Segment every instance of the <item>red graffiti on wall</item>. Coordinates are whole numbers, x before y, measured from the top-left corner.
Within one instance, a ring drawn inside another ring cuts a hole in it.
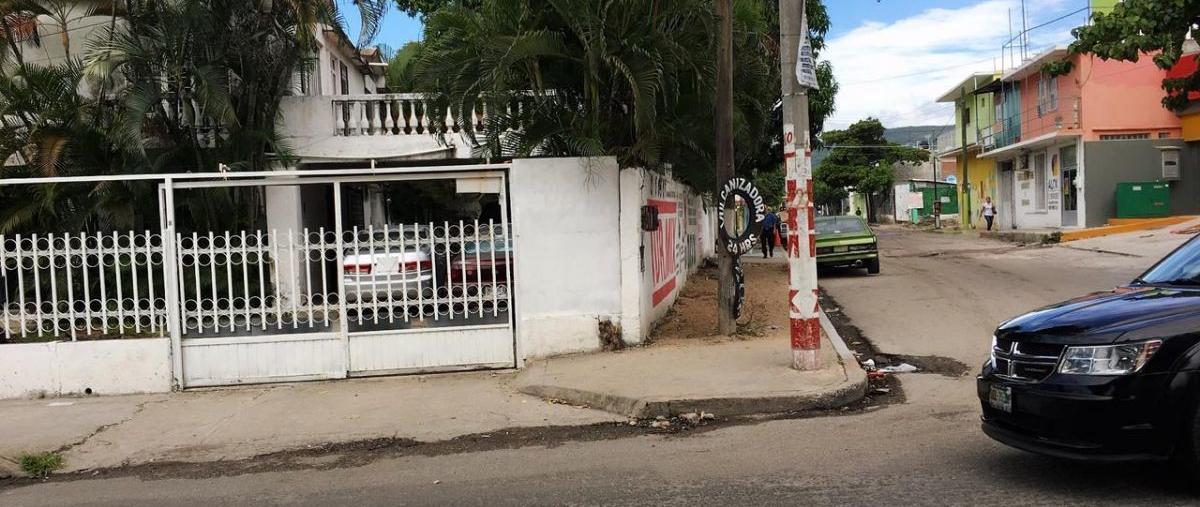
[[[648,205],[656,207],[659,213],[660,227],[651,233],[651,266],[654,285],[654,291],[652,297],[652,306],[656,307],[670,296],[676,290],[678,273],[676,240],[679,216],[678,211],[678,203],[672,201],[656,200],[652,199],[647,201]]]

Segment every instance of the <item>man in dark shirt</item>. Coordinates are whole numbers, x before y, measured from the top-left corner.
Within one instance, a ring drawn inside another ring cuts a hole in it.
[[[760,241],[764,259],[769,257],[773,257],[773,252],[775,244],[775,239],[779,230],[780,220],[777,214],[769,208],[763,222],[763,227],[760,236]]]

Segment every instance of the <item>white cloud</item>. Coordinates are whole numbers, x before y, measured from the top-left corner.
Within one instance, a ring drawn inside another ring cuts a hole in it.
[[[953,123],[953,107],[949,104],[935,104],[938,98],[973,72],[990,72],[1001,66],[1001,46],[1009,37],[1009,9],[1019,18],[1020,0],[986,0],[974,5],[955,9],[930,9],[914,16],[887,23],[869,21],[827,41],[827,47],[820,57],[831,61],[841,87],[837,101],[837,109],[827,125],[829,129],[843,128],[854,121],[870,116],[881,119],[888,127]],[[1053,42],[1061,42],[1063,29],[1060,25],[1045,28]],[[1034,44],[1047,43],[1047,37],[1035,37]],[[1066,0],[1048,0],[1044,4],[1061,4]],[[1039,10],[1044,13],[1052,10],[1039,3]]]

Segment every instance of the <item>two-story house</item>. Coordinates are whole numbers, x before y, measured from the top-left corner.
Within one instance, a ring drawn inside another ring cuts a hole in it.
[[[998,205],[1000,227],[1007,229],[1100,227],[1116,216],[1116,190],[1119,183],[1163,180],[1164,162],[1178,161],[1183,144],[1180,119],[1161,105],[1163,72],[1147,58],[1137,63],[1100,60],[1088,55],[1072,54],[1063,46],[1044,52],[968,92],[976,97],[968,102],[974,110],[987,106],[986,121],[975,121],[977,157],[967,160],[972,165],[962,182],[971,198],[969,206],[978,207],[981,198],[992,197]],[[1188,175],[1171,174],[1172,213],[1195,213],[1200,206]],[[956,101],[959,122],[968,117],[960,97],[951,93],[942,99]],[[978,179],[969,172],[979,167]],[[995,165],[988,178],[989,162]]]
[[[997,160],[1001,180],[999,201],[1011,203],[1000,216],[1015,228],[1099,227],[1116,216],[1116,190],[1118,183],[1161,180],[1164,158],[1176,157],[1182,144],[1180,120],[1161,105],[1163,72],[1147,58],[1138,63],[1106,61],[1087,55],[1072,54],[1061,46],[1043,53],[1005,74],[992,92],[997,103],[998,121],[993,130],[994,140],[982,156]],[[1182,194],[1183,186],[1175,185],[1174,213],[1192,213],[1196,206],[1195,199]]]
[[[964,226],[971,226],[976,218],[970,211],[978,207],[985,197],[994,195],[997,184],[994,160],[979,157],[985,149],[985,144],[992,141],[991,131],[996,119],[992,93],[981,92],[999,80],[999,75],[992,73],[974,73],[939,97],[938,103],[955,103],[955,123],[952,132],[947,132],[944,139],[949,142],[939,143],[938,155],[942,169],[942,178],[953,176],[959,185],[959,196],[958,201],[961,206],[961,219]]]

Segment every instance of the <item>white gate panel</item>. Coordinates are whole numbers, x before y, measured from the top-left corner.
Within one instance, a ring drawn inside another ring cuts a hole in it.
[[[184,386],[197,387],[340,378],[345,377],[344,352],[344,342],[334,336],[319,337],[311,339],[295,336],[269,338],[261,341],[243,338],[229,339],[220,338],[185,340],[183,344],[183,360]]]
[[[461,328],[429,329],[382,333],[349,337],[350,376],[382,375],[434,371],[462,370],[515,367],[515,358],[512,329],[507,325],[472,328]]]

